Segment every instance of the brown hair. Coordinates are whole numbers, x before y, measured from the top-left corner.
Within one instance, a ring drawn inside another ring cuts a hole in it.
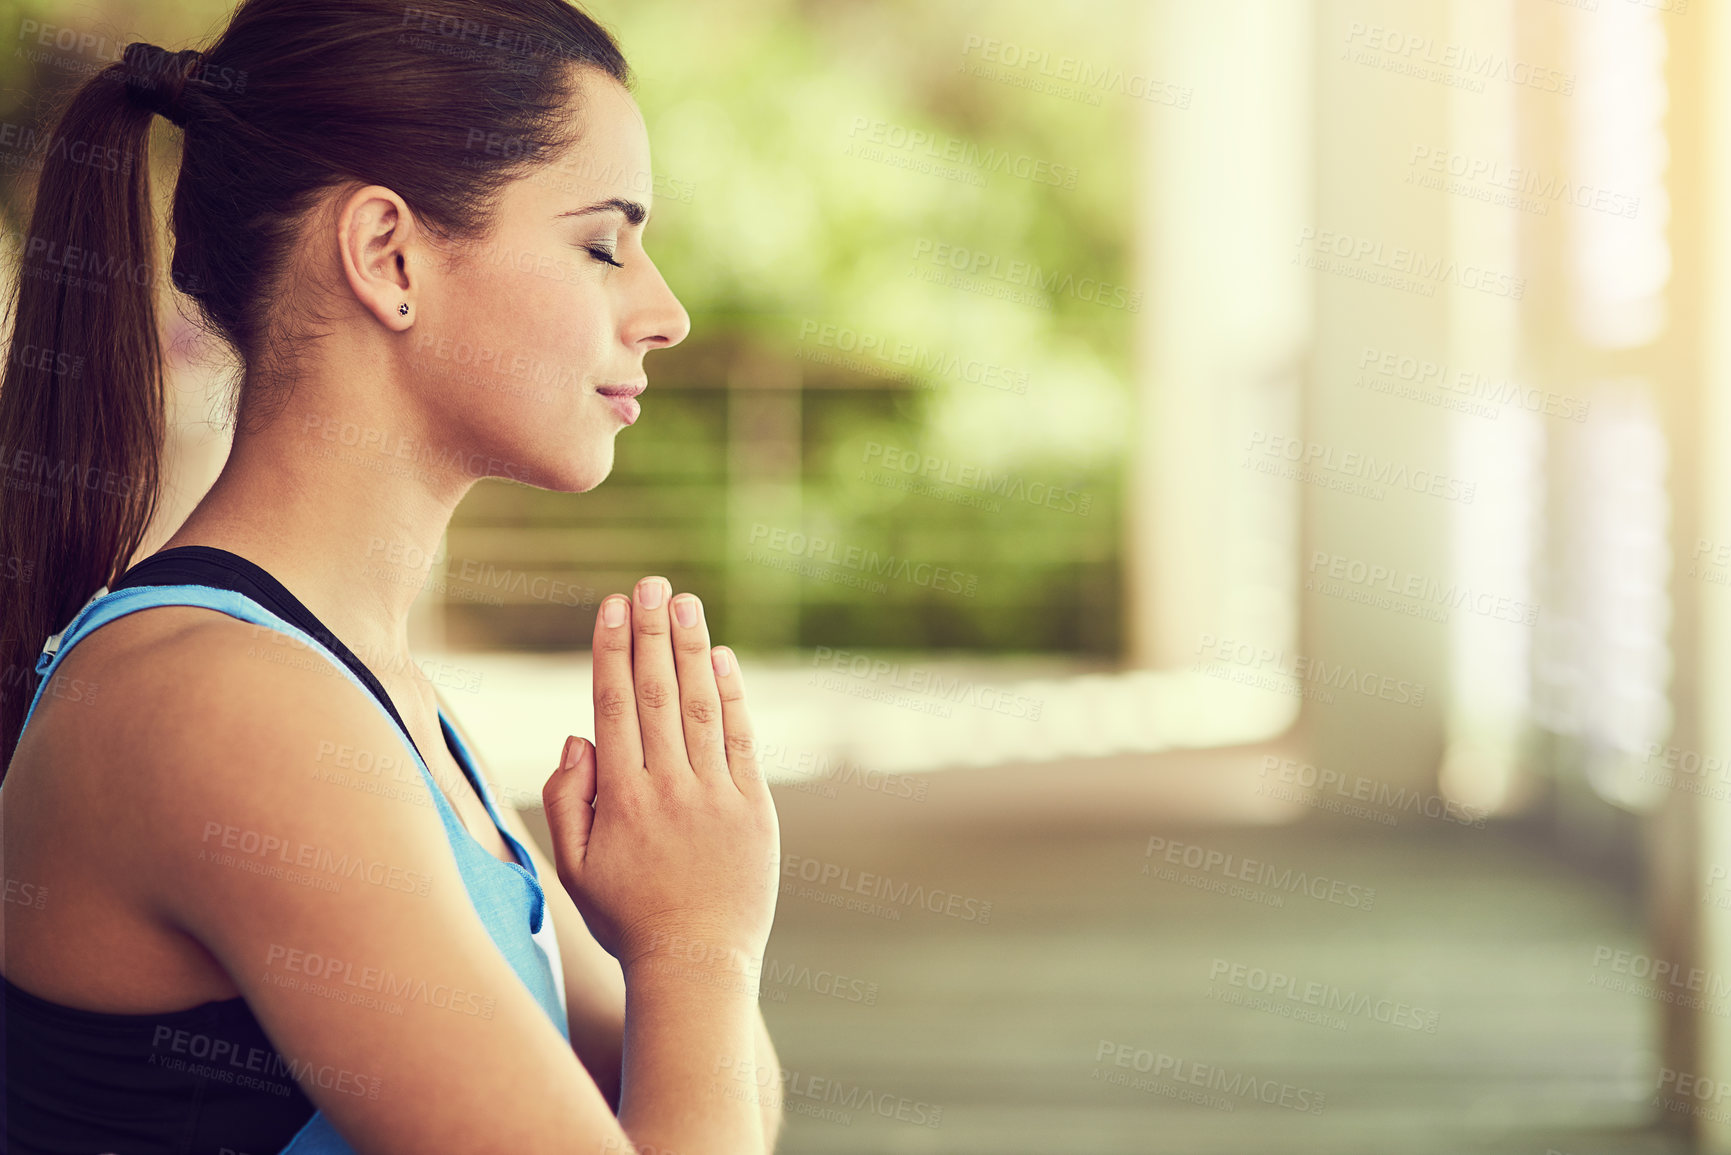
[[[389,186],[439,237],[473,237],[486,231],[499,190],[534,164],[555,157],[574,142],[575,127],[565,115],[582,67],[630,83],[618,45],[596,22],[563,0],[430,0],[424,8],[389,0],[245,0],[208,51],[172,53],[138,43],[72,93],[50,136],[20,257],[11,342],[0,385],[0,765],[10,762],[37,681],[33,666],[41,646],[100,588],[118,579],[139,547],[156,507],[165,418],[148,158],[149,130],[158,111],[183,128],[182,152],[172,207],[172,283],[195,303],[204,323],[238,352],[249,391],[280,378],[295,341],[279,306],[303,215],[322,191],[354,182]]]

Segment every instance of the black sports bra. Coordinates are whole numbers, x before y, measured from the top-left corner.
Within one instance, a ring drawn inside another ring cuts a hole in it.
[[[4,1148],[16,1155],[237,1155],[267,1155],[282,1150],[315,1113],[315,1107],[295,1080],[293,1066],[276,1051],[243,998],[211,1002],[180,1011],[144,1014],[109,1014],[68,1007],[39,998],[0,977],[4,1018],[4,1049],[0,1051],[0,1086],[4,1086]],[[196,584],[240,592],[318,640],[343,662],[376,697],[407,737],[401,716],[374,674],[274,577],[244,557],[213,547],[191,546],[160,551],[129,569],[112,588]],[[453,756],[473,784],[467,764],[453,749]]]

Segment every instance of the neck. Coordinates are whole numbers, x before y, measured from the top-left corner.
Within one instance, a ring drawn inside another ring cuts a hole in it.
[[[205,545],[231,550],[271,572],[370,667],[390,666],[409,657],[408,628],[411,606],[427,581],[452,512],[477,477],[465,468],[465,456],[440,444],[413,418],[414,407],[392,402],[390,388],[377,390],[375,403],[356,407],[349,389],[341,405],[323,403],[332,393],[301,381],[282,410],[265,427],[249,432],[240,420],[228,460],[209,492],[164,546]]]

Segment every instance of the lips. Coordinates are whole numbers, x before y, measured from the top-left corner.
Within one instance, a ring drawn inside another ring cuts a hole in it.
[[[646,389],[646,381],[627,383],[605,384],[596,386],[597,393],[607,399],[610,405],[625,425],[632,425],[641,413],[639,402],[635,398]]]
[[[606,384],[597,386],[597,392],[606,397],[634,398],[640,395],[647,387],[646,381],[632,383]]]

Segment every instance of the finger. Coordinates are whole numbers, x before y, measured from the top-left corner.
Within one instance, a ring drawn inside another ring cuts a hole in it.
[[[746,703],[743,681],[736,657],[729,647],[721,646],[712,650],[712,665],[717,682],[727,762],[733,780],[743,793],[765,788],[764,779],[758,764],[756,740]]]
[[[563,877],[576,877],[582,870],[594,822],[593,804],[597,793],[597,775],[594,745],[575,736],[567,738],[559,767],[544,785],[542,797],[553,842],[556,868]]]
[[[628,781],[627,775],[642,775],[645,762],[636,710],[632,661],[631,604],[623,595],[612,595],[603,600],[597,614],[593,642],[593,690],[598,772],[608,782]]]
[[[710,655],[709,635],[701,602],[694,594],[682,593],[672,600],[672,638],[686,751],[693,769],[700,775],[726,774],[727,766],[718,689]]]
[[[663,577],[645,577],[636,586],[632,616],[633,673],[636,709],[646,762],[651,774],[691,773],[682,730],[677,678],[670,641],[670,583]]]

